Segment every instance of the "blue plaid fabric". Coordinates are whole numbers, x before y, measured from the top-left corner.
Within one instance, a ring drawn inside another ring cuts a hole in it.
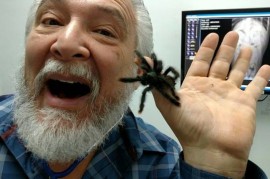
[[[93,178],[98,179],[111,178],[109,179],[119,178],[146,179],[159,178],[185,178],[189,179],[192,178],[196,179],[203,178],[220,179],[224,177],[208,173],[197,169],[190,166],[184,162],[180,149],[177,143],[165,135],[161,133],[155,128],[149,124],[145,124],[140,118],[136,118],[129,110],[123,118],[124,126],[115,128],[100,148],[88,167],[82,179]],[[10,95],[0,96],[0,134],[1,138],[0,147],[0,179],[21,179],[25,178],[38,179],[48,178],[42,167],[42,161],[33,157],[33,155],[25,149],[23,144],[18,138],[16,132],[16,127],[13,123],[13,106],[14,96]],[[261,170],[254,164],[249,161],[247,173],[252,178],[267,178]]]

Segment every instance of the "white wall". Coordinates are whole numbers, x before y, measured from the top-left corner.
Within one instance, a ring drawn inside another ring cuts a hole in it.
[[[13,0],[11,1],[5,0],[0,2],[0,63],[1,61],[0,70],[0,95],[3,94],[9,93],[14,91],[14,73],[18,66],[18,62],[21,61],[23,55],[24,37],[24,28],[26,20],[27,13],[31,3],[31,0],[26,0],[22,1],[18,0]]]
[[[204,1],[192,0],[187,1],[183,0],[144,0],[149,10],[152,18],[154,29],[155,52],[157,53],[158,57],[164,60],[165,65],[173,66],[180,70],[181,24],[181,10],[208,9],[241,8],[250,7],[270,7],[270,1],[260,0],[255,1],[253,0],[202,0]],[[14,79],[13,75],[23,55],[24,33],[24,28],[26,13],[30,5],[32,0],[15,0],[9,1],[0,1],[0,22],[1,26],[0,31],[0,50],[1,48],[0,59],[1,63],[0,68],[0,95],[13,92],[14,90]],[[257,117],[257,131],[251,153],[249,158],[257,164],[270,176],[270,154],[269,156],[270,146],[269,140],[270,134],[270,121],[269,117],[270,111],[270,101],[269,99],[258,104]],[[141,117],[161,130],[175,139],[175,137],[165,122],[156,108],[151,94],[148,94],[148,96],[145,109]],[[137,112],[142,88],[135,93],[131,107],[135,113]]]

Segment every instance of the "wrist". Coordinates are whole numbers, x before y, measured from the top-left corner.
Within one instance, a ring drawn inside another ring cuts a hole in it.
[[[216,174],[227,177],[234,178],[243,178],[245,174],[247,164],[247,160],[237,158],[225,152],[220,151],[216,150],[211,150],[201,149],[189,147],[185,147],[183,152],[184,154],[184,161],[193,167],[211,173]]]

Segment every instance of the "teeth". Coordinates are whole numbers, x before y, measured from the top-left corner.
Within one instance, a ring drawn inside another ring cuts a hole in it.
[[[58,80],[59,81],[64,83],[75,84],[73,83],[77,83],[79,82],[70,81]]]

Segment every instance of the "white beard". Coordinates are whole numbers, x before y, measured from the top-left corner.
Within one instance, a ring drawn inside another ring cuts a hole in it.
[[[24,142],[25,147],[37,157],[52,162],[57,162],[62,163],[74,161],[78,158],[83,157],[103,143],[111,130],[116,126],[121,124],[121,120],[125,111],[127,110],[128,105],[133,89],[132,85],[127,85],[126,89],[123,89],[115,94],[113,99],[103,99],[101,103],[103,106],[95,106],[95,102],[96,96],[92,96],[87,108],[88,115],[83,118],[79,117],[78,114],[68,111],[48,107],[40,109],[37,109],[35,99],[35,95],[38,95],[41,88],[36,92],[34,96],[30,96],[29,88],[25,85],[24,74],[23,70],[21,70],[17,78],[18,82],[16,90],[17,91],[14,120],[15,124],[17,125],[19,138]],[[35,83],[42,83],[44,82],[41,80],[35,80]],[[91,80],[96,77],[91,74]],[[41,85],[35,84],[36,87]],[[80,68],[76,66],[75,68]],[[134,71],[133,74],[128,75],[134,75]]]

